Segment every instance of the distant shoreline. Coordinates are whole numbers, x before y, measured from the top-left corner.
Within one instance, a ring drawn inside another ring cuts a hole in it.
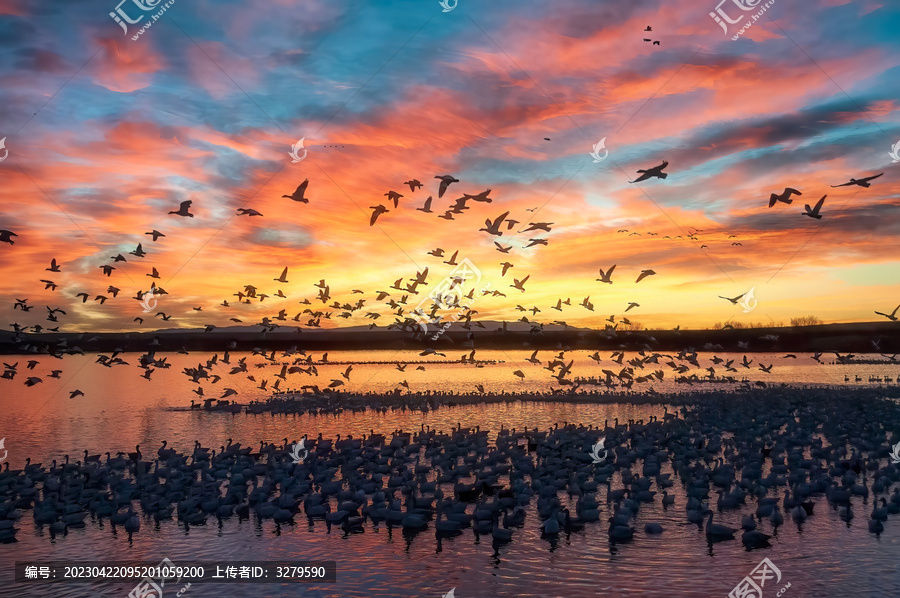
[[[218,328],[208,333],[200,329],[174,329],[124,333],[17,333],[0,330],[0,354],[63,354],[75,352],[105,352],[121,349],[126,352],[171,352],[183,349],[190,351],[249,351],[255,348],[278,350],[293,348],[316,351],[364,350],[421,350],[426,347],[454,354],[472,349],[541,350],[579,350],[676,351],[690,347],[697,351],[744,352],[847,352],[890,355],[900,353],[900,322],[876,322],[831,324],[797,327],[747,328],[716,330],[662,330],[616,331],[546,325],[540,333],[534,333],[532,323],[510,322],[504,331],[502,322],[488,321],[468,329],[456,322],[437,339],[396,329],[359,327],[328,329],[303,329],[300,333],[295,326],[281,326],[265,333],[262,325]]]

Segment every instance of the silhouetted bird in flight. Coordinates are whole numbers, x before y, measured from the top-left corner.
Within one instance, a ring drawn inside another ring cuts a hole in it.
[[[288,198],[295,201],[305,203],[309,203],[308,198],[304,197],[305,192],[309,183],[309,179],[305,179],[295,190],[292,195],[283,195],[282,198]]]
[[[399,204],[399,198],[404,197],[403,195],[398,193],[394,191],[390,191],[384,194],[388,199],[389,201],[393,201],[396,209]]]
[[[769,208],[773,207],[778,200],[784,203],[791,204],[792,202],[791,195],[795,194],[801,197],[802,193],[796,189],[790,188],[785,188],[781,195],[773,194],[775,193],[770,194]]]
[[[423,186],[421,182],[416,179],[411,179],[411,180],[404,182],[404,184],[409,185],[411,192],[415,192],[417,188],[421,188]]]
[[[503,253],[508,253],[512,248],[512,246],[505,247],[501,245],[495,241],[494,243],[498,251],[502,252]]]
[[[192,200],[187,200],[180,203],[179,211],[171,211],[167,214],[175,214],[184,217],[189,217],[193,218],[195,216],[189,212],[189,210],[192,204]]]
[[[661,165],[645,170],[643,169],[635,171],[642,175],[635,180],[629,182],[632,183],[640,182],[650,178],[655,177],[662,179],[667,178],[668,174],[661,171],[667,167],[669,163],[664,160]]]
[[[509,210],[499,216],[495,220],[485,219],[485,228],[479,229],[479,232],[484,231],[490,234],[498,236],[502,236],[503,233],[498,229],[509,214]]]
[[[717,296],[730,302],[734,305],[735,305],[747,294],[745,293],[733,298],[729,298],[722,296]]]
[[[0,241],[5,242],[13,246],[14,242],[11,238],[19,235],[11,231],[7,230],[0,230]]]
[[[599,269],[599,273],[601,278],[595,280],[605,283],[612,284],[611,276],[616,266],[617,265],[613,265],[608,271],[604,273],[603,269]]]
[[[816,204],[814,208],[810,208],[809,204],[805,204],[805,212],[802,214],[816,219],[821,219],[822,215],[819,213],[822,206],[827,195],[821,198]]]
[[[389,212],[384,205],[379,205],[377,206],[370,206],[370,208],[374,210],[370,219],[370,226],[374,225],[378,217],[382,214]]]
[[[237,208],[237,215],[259,216],[264,216],[256,210],[251,208]]]
[[[432,201],[432,196],[429,196],[422,207],[416,208],[417,211],[422,211],[426,213],[432,213],[431,207]]]
[[[847,186],[856,185],[867,188],[871,186],[869,182],[870,181],[883,175],[885,173],[879,173],[879,174],[859,179],[851,178],[849,182],[843,184],[837,185],[833,185],[830,187],[840,187]]]
[[[442,175],[440,176],[435,176],[434,178],[442,180],[439,186],[439,199],[443,196],[450,184],[460,181],[451,175]]]
[[[898,305],[891,314],[888,314],[876,311],[874,313],[881,315],[892,321],[898,321],[897,313],[900,309],[900,305]]]
[[[480,202],[491,203],[493,199],[488,197],[492,189],[488,189],[478,194],[472,195],[463,193],[464,199]]]
[[[155,243],[159,237],[165,237],[166,235],[154,229],[150,232],[143,233],[147,235],[152,235],[152,239]]]
[[[55,272],[60,272],[60,269],[54,257],[51,261],[50,267],[44,270],[48,271]]]
[[[657,274],[651,269],[645,269],[647,270],[642,270],[638,277],[636,281],[636,283],[638,283],[645,278],[649,276]]]

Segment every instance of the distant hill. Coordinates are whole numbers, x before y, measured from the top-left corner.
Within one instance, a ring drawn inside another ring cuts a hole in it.
[[[179,349],[221,351],[229,348],[236,351],[256,348],[322,350],[409,349],[428,347],[464,350],[473,346],[484,349],[543,349],[636,350],[673,351],[691,347],[697,350],[771,352],[794,352],[831,351],[863,353],[900,353],[900,322],[878,322],[818,325],[814,326],[713,330],[652,330],[627,332],[545,325],[540,333],[533,332],[533,323],[484,321],[468,330],[456,322],[435,339],[433,331],[426,337],[408,332],[363,326],[331,329],[304,329],[300,333],[295,326],[282,326],[264,334],[264,326],[227,326],[206,332],[202,329],[172,329],[133,333],[24,333],[0,332],[0,353],[6,354],[56,351],[65,352],[67,347],[77,347],[84,351],[175,351]]]

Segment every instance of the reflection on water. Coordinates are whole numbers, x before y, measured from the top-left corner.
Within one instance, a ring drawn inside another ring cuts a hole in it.
[[[34,559],[178,561],[195,560],[337,560],[338,582],[332,585],[193,585],[185,597],[308,596],[313,597],[442,596],[455,586],[456,597],[497,596],[585,598],[589,596],[723,597],[767,555],[792,585],[785,597],[852,596],[900,596],[900,529],[894,516],[879,538],[867,533],[866,522],[872,503],[854,498],[857,517],[849,526],[820,498],[814,516],[800,527],[789,520],[778,530],[771,549],[746,552],[738,541],[707,546],[703,530],[685,520],[683,487],[671,488],[676,504],[664,510],[658,500],[641,506],[633,543],[611,546],[606,531],[607,506],[601,502],[601,521],[551,542],[541,538],[534,500],[527,508],[526,522],[510,544],[495,549],[490,537],[477,537],[470,528],[457,537],[437,539],[432,527],[415,536],[367,522],[364,533],[347,536],[335,527],[329,534],[321,521],[310,527],[302,516],[290,524],[232,518],[186,529],[174,519],[157,523],[147,518],[133,538],[104,520],[51,539],[47,526],[35,526],[29,509],[23,513],[17,544],[0,545],[0,596],[125,597],[134,584],[17,586],[12,581],[12,561]],[[0,437],[5,437],[11,467],[20,467],[27,455],[46,464],[67,454],[74,460],[84,452],[129,451],[138,443],[145,455],[153,455],[163,439],[183,453],[197,440],[209,447],[223,446],[228,438],[246,445],[295,439],[305,435],[330,437],[418,430],[424,425],[445,431],[458,424],[484,429],[549,427],[564,422],[598,426],[664,415],[663,405],[531,403],[506,403],[442,409],[436,412],[343,413],[338,416],[279,416],[170,411],[164,408],[189,405],[195,387],[180,373],[209,355],[169,355],[170,369],[157,369],[150,382],[140,378],[135,355],[123,356],[133,365],[109,368],[94,363],[95,357],[40,358],[33,376],[52,368],[64,370],[60,381],[43,376],[44,382],[30,389],[17,380],[0,380]],[[413,390],[451,390],[483,383],[487,391],[545,389],[553,382],[548,371],[524,362],[530,353],[484,351],[477,357],[507,362],[477,369],[470,365],[428,365],[423,373],[410,366],[403,373],[390,366],[353,366],[350,390],[391,390],[404,378]],[[796,360],[749,354],[755,363],[775,363],[771,373],[744,371],[754,381],[844,384],[844,376],[898,376],[900,366],[821,366],[803,354]],[[239,401],[264,398],[265,392],[254,388],[263,378],[274,379],[275,367],[251,368],[256,384],[219,366],[220,384],[203,383],[208,397],[228,386],[239,391]],[[425,359],[391,352],[330,353],[331,361]],[[593,363],[585,352],[571,352],[574,376],[595,375],[610,362]],[[656,538],[641,533],[645,521],[660,522],[666,531]],[[347,366],[318,366],[321,380],[336,378]],[[740,528],[740,513],[726,511],[717,522]],[[305,384],[310,378],[294,374],[286,386]],[[82,389],[86,396],[69,400],[68,390]],[[510,373],[521,368],[527,377],[520,381]],[[563,493],[561,497],[574,512],[574,501]],[[263,361],[261,357],[247,357],[248,365]],[[700,355],[704,368],[710,355]],[[767,521],[762,531],[773,533]]]

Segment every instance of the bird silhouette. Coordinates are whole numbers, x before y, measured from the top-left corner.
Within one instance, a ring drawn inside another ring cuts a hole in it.
[[[276,281],[283,283],[287,283],[288,281],[286,278],[288,270],[288,267],[285,267],[282,272],[279,278],[273,279]]]
[[[157,241],[159,237],[165,237],[166,235],[154,229],[150,232],[143,233],[147,235],[152,235],[152,239],[155,243]]]
[[[287,198],[295,201],[309,204],[309,199],[305,197],[305,193],[309,183],[309,179],[305,179],[295,190],[291,195],[282,195],[283,198]]]
[[[514,284],[510,285],[513,288],[515,288],[523,292],[525,291],[524,286],[525,282],[531,277],[528,274],[526,277],[520,280],[514,278]]]
[[[599,269],[599,273],[601,277],[595,280],[608,284],[612,284],[611,276],[613,272],[617,265],[613,265],[608,271],[604,273],[603,268]]]
[[[171,211],[167,214],[175,214],[184,217],[189,217],[193,218],[195,216],[189,212],[189,210],[192,204],[192,200],[187,200],[180,203],[179,211]]]
[[[384,194],[388,199],[388,201],[393,201],[395,208],[397,208],[399,204],[399,198],[404,197],[403,195],[391,190]]]
[[[651,269],[647,269],[641,271],[636,281],[636,283],[638,283],[645,278],[649,276],[654,275],[657,273]]]
[[[460,181],[451,175],[441,175],[439,176],[435,176],[434,178],[442,180],[439,186],[439,198],[442,198],[450,184]]]
[[[717,296],[730,302],[734,305],[735,305],[747,294],[745,293],[742,294],[734,298],[729,298],[722,296]]]
[[[502,253],[508,253],[512,248],[512,246],[505,247],[495,241],[494,243],[496,247],[496,249]]]
[[[378,217],[382,214],[389,212],[389,210],[384,206],[379,204],[378,206],[370,206],[370,209],[374,210],[371,216],[370,221],[370,226],[374,225]]]
[[[661,171],[667,167],[669,163],[664,160],[661,165],[645,170],[643,169],[635,171],[642,175],[633,181],[628,181],[631,183],[641,182],[650,178],[655,177],[662,179],[667,178],[668,174]]]
[[[501,276],[505,276],[509,268],[514,267],[512,266],[514,265],[509,262],[504,262],[499,265],[503,266]]]
[[[11,238],[19,235],[11,231],[7,230],[0,230],[0,241],[5,242],[11,245],[15,243]]]
[[[478,202],[491,203],[493,200],[487,196],[491,193],[491,189],[488,189],[480,193],[473,195],[467,194],[463,194],[465,199],[474,201]]]
[[[805,204],[805,212],[802,214],[816,219],[821,219],[822,215],[820,214],[820,210],[822,206],[827,195],[821,198],[816,204],[814,208],[810,208],[809,204]]]
[[[59,267],[55,258],[54,257],[51,261],[50,267],[45,269],[47,271],[56,272],[60,272],[60,267]]]
[[[775,193],[770,194],[769,208],[773,207],[778,200],[784,203],[791,204],[792,202],[791,195],[795,194],[799,196],[803,194],[799,191],[792,188],[785,188],[781,195],[773,194]]]
[[[408,185],[410,188],[411,192],[415,192],[417,188],[421,188],[423,185],[421,182],[416,179],[412,179],[408,181],[406,181],[402,184]]]
[[[417,211],[422,211],[426,213],[432,213],[431,207],[432,201],[432,196],[429,196],[422,207],[416,208]]]
[[[498,236],[502,236],[502,232],[498,229],[502,223],[509,214],[509,210],[499,216],[495,220],[485,219],[485,228],[479,229],[479,233],[481,231],[489,232],[487,233]]]
[[[263,216],[264,215],[254,209],[250,208],[237,208],[237,215],[259,216]]]
[[[869,177],[860,178],[862,179],[851,178],[849,182],[843,184],[837,185],[833,185],[830,187],[840,187],[847,186],[856,185],[867,188],[871,186],[870,181],[879,177],[885,173],[880,173]]]
[[[898,317],[896,315],[898,311],[899,309],[900,311],[900,305],[898,305],[898,307],[894,309],[892,313],[888,314],[876,311],[874,313],[881,315],[892,321],[898,321]]]

